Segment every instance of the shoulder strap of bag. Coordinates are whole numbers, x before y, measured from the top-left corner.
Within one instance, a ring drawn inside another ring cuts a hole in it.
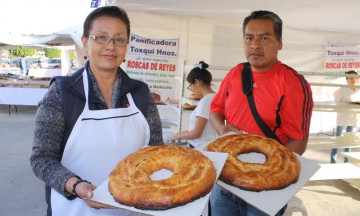
[[[277,136],[263,120],[257,111],[252,91],[253,87],[253,83],[251,67],[249,62],[246,62],[242,71],[241,77],[242,79],[242,88],[243,92],[247,97],[248,103],[250,107],[251,111],[251,112],[256,122],[262,131],[267,137],[275,139],[279,142],[281,143],[280,139]]]

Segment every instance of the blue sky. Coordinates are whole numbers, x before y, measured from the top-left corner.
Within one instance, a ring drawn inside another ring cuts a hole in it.
[[[94,9],[90,7],[91,3],[91,0],[0,0],[0,33],[5,33],[38,34],[50,34],[54,32],[62,30],[75,25],[82,24],[87,14]]]

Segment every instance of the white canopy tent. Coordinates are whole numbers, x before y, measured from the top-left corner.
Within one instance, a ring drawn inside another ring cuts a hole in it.
[[[302,1],[286,0],[263,1],[259,0],[226,0],[222,1],[204,0],[163,1],[159,0],[146,1],[120,0],[106,0],[105,5],[117,5],[126,9],[129,13],[132,24],[132,32],[146,37],[165,38],[180,38],[180,62],[185,60],[190,63],[195,63],[202,59],[214,65],[232,66],[245,60],[242,48],[242,22],[245,17],[255,10],[269,10],[278,14],[282,19],[284,24],[283,37],[283,49],[279,54],[282,61],[298,70],[305,71],[323,71],[325,45],[329,41],[349,41],[360,42],[360,28],[356,28],[356,23],[360,18],[358,11],[360,2],[356,0],[346,0],[342,1],[332,0],[306,0]]]
[[[146,0],[102,0],[100,5],[116,5],[124,8],[128,11],[131,21],[131,29],[133,33],[146,37],[159,38],[180,38],[179,62],[195,63],[202,59],[214,65],[232,66],[245,60],[242,48],[242,21],[253,10],[271,10],[278,14],[284,22],[283,41],[284,45],[279,57],[283,62],[301,71],[323,71],[325,44],[329,41],[349,41],[360,42],[360,28],[356,28],[356,23],[360,18],[358,11],[360,4],[359,0],[346,0],[342,1],[332,0],[305,0],[301,1],[289,0],[275,0],[271,1],[251,0],[226,0],[222,1],[208,0],[184,0],[180,1]],[[0,29],[0,44],[7,33],[17,44],[26,44],[17,37],[14,31],[18,32],[25,28],[27,32],[19,32],[30,37],[38,37],[33,43],[64,46],[76,44],[81,47],[82,24],[85,17],[92,9],[90,8],[91,0],[81,0],[74,2],[70,0],[58,1],[47,1],[39,0],[23,3],[19,0],[3,5],[4,13],[0,14],[0,26],[8,26],[5,12],[11,8],[11,4],[21,7],[28,7],[34,15],[22,21],[27,28],[17,23],[10,27],[19,26],[17,29]],[[40,13],[51,14],[50,24],[45,25],[44,21],[40,22],[30,21],[32,17],[39,18]],[[55,32],[53,23],[59,23],[59,29]],[[49,34],[38,34],[33,32],[44,32],[49,28]],[[33,31],[29,32],[29,23],[33,24]]]
[[[76,33],[77,28],[76,26],[76,30],[72,28],[60,31],[52,34],[46,35],[32,35],[34,34],[28,35],[20,34],[6,33],[0,34],[0,49],[11,49],[17,46],[31,47],[38,48],[54,48],[62,50],[62,74],[69,74],[70,70],[70,51],[74,49],[75,45],[78,40],[79,35]],[[0,59],[1,61],[1,54]]]

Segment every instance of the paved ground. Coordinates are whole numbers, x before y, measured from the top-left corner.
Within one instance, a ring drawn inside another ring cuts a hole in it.
[[[0,105],[0,215],[9,216],[44,216],[46,208],[44,197],[44,187],[42,182],[36,178],[32,172],[29,161],[32,144],[34,119],[36,107],[17,106],[19,111],[15,112],[15,108],[11,108],[11,115],[8,114],[8,106]],[[310,216],[334,215],[341,216],[355,216],[360,215],[360,191],[356,188],[352,187],[348,182],[341,180],[334,180],[330,181],[312,181],[307,183],[295,196],[301,199]],[[329,159],[329,151],[313,150],[307,150],[303,157],[313,160],[318,163],[328,163]],[[292,215],[302,215],[297,212]]]
[[[44,187],[42,182],[36,178],[31,169],[29,159],[31,152],[35,108],[23,107],[18,106],[18,111],[16,114],[14,108],[11,108],[11,115],[8,114],[8,106],[0,105],[0,190],[0,215],[9,216],[41,216],[46,215],[45,212],[46,207],[44,201]]]

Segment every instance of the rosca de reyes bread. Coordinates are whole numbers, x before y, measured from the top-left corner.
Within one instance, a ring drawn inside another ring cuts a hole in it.
[[[138,209],[157,210],[163,210],[186,204],[205,195],[211,191],[216,179],[216,171],[212,161],[200,152],[191,148],[165,145],[144,148],[128,156],[120,162],[110,174],[108,186],[109,190],[115,201],[128,206],[133,206]],[[151,174],[162,169],[166,169],[173,172],[172,176],[168,178],[160,180],[151,180]]]
[[[245,190],[254,191],[272,190],[285,188],[289,185],[294,183],[298,180],[301,167],[299,160],[294,153],[273,139],[249,134],[235,134],[232,135],[220,137],[208,144],[205,150],[215,152],[222,152],[229,153],[229,155],[219,178],[223,181],[229,184]],[[238,155],[253,152],[260,153],[266,156],[266,161],[263,163],[251,163],[242,161],[238,159]]]

